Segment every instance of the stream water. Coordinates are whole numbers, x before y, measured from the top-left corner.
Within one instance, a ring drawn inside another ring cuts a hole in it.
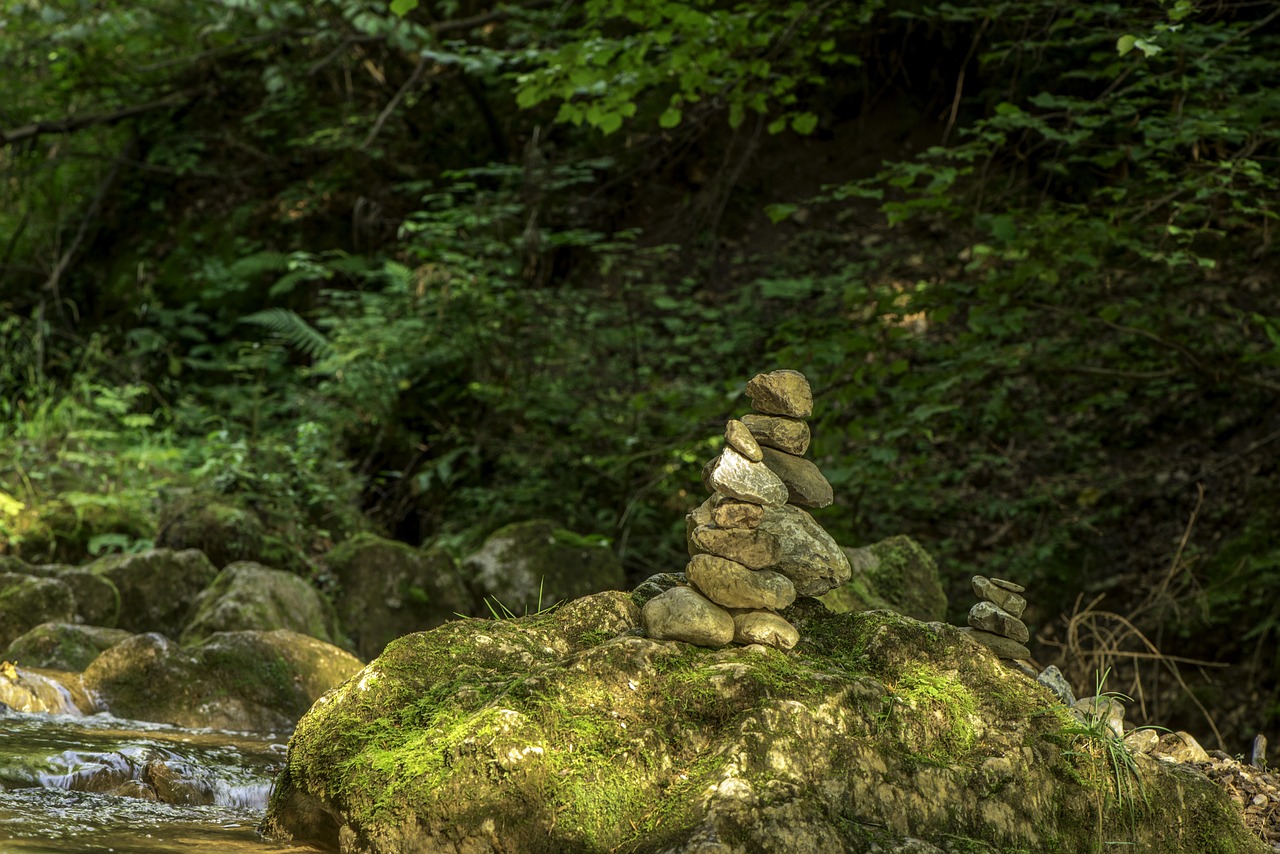
[[[272,779],[284,760],[284,737],[192,729],[115,718],[107,714],[90,715],[20,712],[0,703],[0,854],[15,852],[126,852],[130,854],[244,854],[280,851],[309,852],[315,849],[275,845],[260,839],[255,830],[263,815]]]

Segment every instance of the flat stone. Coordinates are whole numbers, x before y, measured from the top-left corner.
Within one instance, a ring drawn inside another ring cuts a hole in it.
[[[699,554],[692,557],[686,568],[686,575],[699,592],[715,603],[727,608],[770,609],[778,610],[789,606],[796,598],[795,586],[787,577],[777,572],[752,570],[737,562],[707,554]]]
[[[1018,660],[1031,658],[1029,649],[1025,646],[1010,639],[993,633],[970,627],[960,627],[959,631],[976,642],[988,648],[999,657]]]
[[[807,507],[819,508],[829,506],[833,501],[833,489],[825,477],[814,463],[801,457],[771,448],[763,448],[763,463],[778,476],[788,490],[788,503]]]
[[[759,462],[764,458],[759,444],[751,432],[743,422],[732,418],[726,424],[725,439],[728,444],[750,461]]]
[[[990,579],[976,574],[972,579],[971,583],[974,593],[981,599],[992,603],[1015,618],[1021,618],[1027,605],[1026,599],[1017,593],[1003,587],[995,585]]]
[[[722,497],[712,506],[710,514],[712,523],[722,528],[757,528],[764,514],[763,506]]]
[[[829,534],[803,509],[790,505],[766,508],[758,530],[773,535],[781,547],[782,555],[776,563],[763,567],[783,574],[791,579],[798,593],[803,596],[819,596],[849,580],[851,576],[851,566],[845,553]]]
[[[970,610],[967,620],[970,626],[992,632],[1011,639],[1024,645],[1029,639],[1029,630],[1023,622],[990,602],[983,601],[975,604]]]
[[[1023,586],[1007,580],[995,578],[990,578],[991,583],[999,587],[1014,593],[1022,593],[1027,589]]]
[[[804,420],[782,416],[749,414],[741,416],[741,420],[752,434],[758,444],[800,456],[808,450],[811,439],[810,427]]]
[[[793,625],[777,614],[767,611],[755,610],[733,616],[734,630],[734,642],[741,644],[762,644],[785,650],[793,648],[799,639],[799,633]]]
[[[648,601],[642,609],[642,618],[646,632],[650,638],[657,640],[675,640],[706,647],[721,647],[731,642],[735,631],[734,620],[726,610],[716,605],[689,587],[676,587]]]
[[[703,525],[694,529],[691,538],[691,546],[694,554],[705,553],[737,562],[751,569],[765,569],[778,562],[782,556],[782,548],[776,536],[760,529],[732,528],[720,528],[714,525]]]
[[[746,394],[752,401],[753,408],[761,413],[801,418],[806,418],[812,414],[813,402],[812,392],[808,381],[803,374],[793,370],[778,370],[771,372],[758,374],[747,383]]]
[[[788,495],[787,486],[763,462],[752,462],[731,447],[726,447],[716,460],[708,477],[712,489],[737,499],[765,506],[786,504]]]

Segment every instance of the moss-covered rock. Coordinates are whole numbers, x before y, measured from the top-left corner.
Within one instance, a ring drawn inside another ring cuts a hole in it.
[[[249,561],[238,561],[227,565],[195,599],[192,608],[193,615],[179,639],[185,645],[203,640],[216,632],[252,629],[262,630],[287,629],[332,643],[340,637],[333,608],[313,586],[298,576]]]
[[[5,647],[34,627],[48,621],[71,622],[74,617],[76,604],[74,594],[70,587],[62,580],[15,573],[0,573],[0,647]]]
[[[1044,687],[1007,668],[952,627],[882,611],[836,614],[805,598],[784,613],[801,629],[802,640],[789,654],[755,645],[712,651],[638,635],[639,611],[629,595],[610,591],[572,602],[550,614],[503,621],[465,619],[392,642],[378,659],[318,703],[298,724],[263,827],[270,833],[349,852],[472,851],[808,852],[894,850],[912,838],[915,851],[1102,852],[1110,842],[1132,843],[1132,851],[1262,853],[1224,792],[1200,774],[1137,757],[1144,796],[1116,798],[1106,756],[1067,731],[1074,722]]]
[[[113,627],[117,624],[120,610],[120,594],[114,583],[108,578],[86,568],[57,564],[29,566],[26,571],[30,574],[60,580],[68,585],[74,594],[76,602],[76,617],[78,621],[92,626]]]
[[[947,600],[936,563],[926,550],[909,536],[895,536],[866,547],[844,549],[852,569],[851,580],[819,597],[831,610],[839,612],[887,609],[922,620],[942,620],[945,616]]]
[[[8,660],[21,663],[29,667],[81,672],[103,651],[127,639],[131,634],[124,630],[106,627],[56,622],[47,622],[35,627],[12,642],[3,656]]]
[[[536,519],[505,526],[489,536],[480,549],[463,561],[464,576],[484,614],[484,601],[488,600],[499,611],[498,605],[516,615],[531,614],[556,602],[574,599],[591,593],[624,587],[622,566],[609,548],[562,528],[552,521]]]
[[[90,565],[89,569],[111,581],[119,591],[121,603],[117,626],[136,633],[157,632],[176,638],[182,631],[195,597],[217,577],[218,570],[202,552],[192,549],[177,551],[166,549],[154,549],[134,554],[107,556]]]
[[[216,567],[224,567],[233,562],[249,560],[262,562],[264,558],[265,531],[261,520],[250,510],[236,506],[219,497],[195,493],[177,494],[160,508],[158,531],[155,542],[156,546],[175,550],[196,549],[202,551]]]
[[[285,630],[267,632],[241,631],[215,634],[196,647],[184,648],[155,632],[134,636],[100,654],[83,673],[83,683],[102,709],[122,717],[168,723],[180,726],[266,732],[287,732],[318,697],[360,669],[360,662],[344,650],[310,637]]]
[[[441,547],[424,550],[364,532],[352,537],[329,552],[323,561],[337,586],[335,601],[341,622],[360,655],[367,659],[377,656],[390,640],[408,633],[433,628],[461,613],[471,613],[473,606],[470,595],[461,581],[457,562]]]

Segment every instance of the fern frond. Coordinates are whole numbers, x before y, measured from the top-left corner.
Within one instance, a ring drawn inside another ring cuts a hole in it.
[[[268,308],[242,317],[240,321],[265,328],[282,339],[300,352],[312,358],[326,358],[335,354],[334,347],[324,335],[295,312],[285,308]]]
[[[285,253],[267,250],[245,256],[235,261],[229,268],[229,272],[238,278],[246,279],[268,272],[283,272],[289,269],[290,256]]]

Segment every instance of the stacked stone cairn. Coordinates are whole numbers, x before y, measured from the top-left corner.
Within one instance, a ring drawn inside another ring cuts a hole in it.
[[[778,613],[800,596],[818,596],[849,580],[852,571],[845,553],[805,509],[831,505],[833,489],[814,463],[803,458],[811,439],[806,419],[812,414],[813,396],[807,379],[797,371],[782,370],[756,375],[745,387],[755,412],[727,422],[724,451],[705,466],[702,479],[711,496],[685,518],[690,559],[685,574],[688,585],[671,588],[647,602],[642,610],[646,631],[651,638],[677,640],[708,647],[757,643],[787,650],[799,641],[798,630]]]
[[[1029,641],[1030,633],[1025,623],[1020,619],[1028,603],[1021,594],[1025,592],[1025,587],[1009,581],[977,575],[972,577],[972,589],[980,601],[973,605],[968,616],[968,626],[960,630],[996,653],[1000,658],[1019,661],[1031,658],[1029,649],[1024,645]]]

